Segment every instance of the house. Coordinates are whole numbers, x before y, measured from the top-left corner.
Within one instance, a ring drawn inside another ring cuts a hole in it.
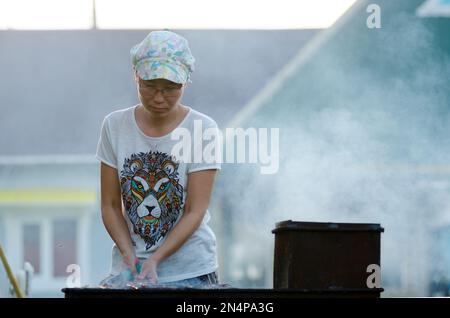
[[[94,158],[102,120],[111,111],[133,105],[137,100],[129,54],[129,49],[144,38],[148,31],[103,30],[59,31],[0,31],[0,108],[2,112],[0,119],[0,190],[0,241],[15,273],[21,269],[26,260],[34,266],[35,273],[30,296],[62,296],[60,289],[65,287],[72,272],[71,263],[79,266],[82,286],[97,284],[108,272],[112,242],[105,230],[101,221],[99,200],[99,164]],[[183,99],[184,103],[215,118],[220,126],[224,126],[272,77],[296,52],[316,34],[318,30],[255,31],[234,31],[204,30],[200,31],[179,31],[188,39],[197,62],[192,85],[187,90]],[[226,232],[227,207],[221,205],[220,195],[215,195],[216,200],[212,204],[212,224],[219,238]],[[0,272],[0,295],[8,295],[8,283],[1,267]],[[221,270],[230,271],[228,259],[220,254]],[[219,246],[219,251],[223,251],[227,246]]]

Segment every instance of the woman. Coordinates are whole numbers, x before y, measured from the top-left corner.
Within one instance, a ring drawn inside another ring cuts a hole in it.
[[[171,31],[153,31],[140,43],[131,49],[132,61],[140,104],[110,113],[104,118],[96,155],[101,162],[101,208],[104,225],[114,242],[111,275],[119,275],[126,267],[140,280],[151,283],[202,285],[217,283],[217,268],[216,237],[208,225],[209,217],[208,207],[216,174],[221,167],[219,162],[210,163],[186,161],[175,155],[173,150],[179,142],[170,137],[178,130],[193,132],[195,124],[201,123],[202,129],[218,129],[215,121],[209,117],[180,102],[186,85],[194,68],[194,59],[186,39]]]

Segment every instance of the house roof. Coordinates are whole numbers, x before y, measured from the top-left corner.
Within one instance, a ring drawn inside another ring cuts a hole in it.
[[[0,119],[0,147],[2,156],[94,154],[98,139],[102,119],[108,113],[114,110],[131,106],[137,102],[136,89],[134,85],[129,55],[129,49],[144,38],[148,31],[140,30],[90,30],[86,31],[0,31],[0,108],[2,112]],[[234,31],[204,30],[186,31],[178,31],[187,38],[197,62],[191,86],[186,90],[183,102],[198,110],[211,116],[223,127],[258,91],[318,30],[250,31],[238,30]]]
[[[381,11],[381,28],[368,28],[366,23],[369,16],[366,10],[371,1],[360,0],[335,25],[321,33],[301,49],[298,53],[232,120],[232,126],[280,127],[285,148],[280,149],[280,162],[293,154],[292,150],[308,147],[307,138],[314,144],[308,144],[320,152],[335,151],[344,154],[360,154],[360,162],[369,163],[384,162],[407,162],[411,164],[435,164],[448,163],[450,152],[449,126],[450,120],[450,91],[447,86],[450,81],[450,18],[421,18],[416,15],[416,10],[424,0],[377,1]]]

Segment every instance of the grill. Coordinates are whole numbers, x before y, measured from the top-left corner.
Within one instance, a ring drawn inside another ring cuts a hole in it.
[[[372,264],[380,265],[380,237],[384,229],[378,224],[330,223],[304,222],[294,222],[289,220],[277,223],[273,231],[275,238],[273,289],[249,289],[231,288],[225,284],[218,288],[203,289],[189,288],[161,288],[157,287],[136,289],[75,288],[66,288],[62,290],[67,298],[142,298],[165,299],[272,299],[317,298],[379,298],[383,288],[369,288],[366,282],[371,273],[367,273],[367,267]]]
[[[332,298],[336,297],[343,298],[373,298],[377,291],[365,289],[363,290],[356,289],[336,290],[312,290],[290,289],[239,289],[235,288],[223,289],[191,289],[187,288],[169,289],[160,289],[156,288],[135,290],[125,289],[80,288],[63,288],[65,298],[115,298],[128,299],[135,298],[166,299],[170,300],[179,299],[186,299],[195,300],[208,299],[213,300],[217,299],[221,300],[232,299],[262,299],[266,300],[275,299],[322,298]]]

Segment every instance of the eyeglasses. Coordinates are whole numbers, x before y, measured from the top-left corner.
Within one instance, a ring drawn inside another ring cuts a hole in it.
[[[152,97],[156,95],[159,90],[163,96],[164,97],[173,97],[178,95],[181,89],[181,87],[169,87],[161,89],[158,89],[154,86],[149,86],[141,84],[139,84],[139,88],[148,96]]]

